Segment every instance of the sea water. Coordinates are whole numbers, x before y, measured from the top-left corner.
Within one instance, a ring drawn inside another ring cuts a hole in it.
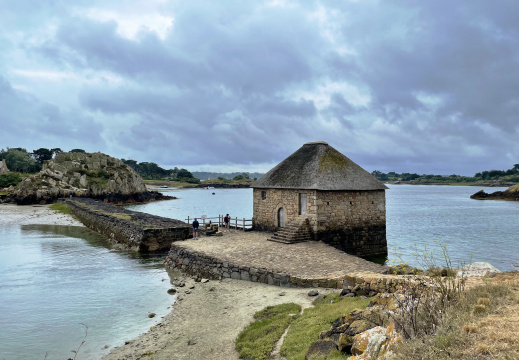
[[[168,295],[167,290],[171,287],[168,275],[163,266],[164,255],[146,257],[119,251],[113,251],[103,239],[86,228],[70,226],[44,225],[0,226],[0,360],[43,359],[65,359],[72,358],[84,339],[76,359],[99,359],[113,347],[123,345],[125,340],[129,340],[146,331],[168,313],[177,296]],[[147,316],[152,312],[158,314],[153,319]]]
[[[470,195],[478,191],[479,187],[465,186],[445,186],[389,185],[390,189],[386,190],[386,210],[387,240],[389,252],[388,259],[390,263],[406,261],[411,265],[420,266],[420,259],[413,253],[416,248],[420,256],[432,250],[439,261],[438,265],[445,265],[441,253],[441,246],[446,245],[449,259],[455,267],[470,261],[474,262],[479,261],[489,262],[503,271],[514,269],[513,264],[519,262],[519,201],[476,200],[470,199]],[[179,189],[163,192],[168,195],[177,196],[178,200],[135,205],[128,207],[129,209],[177,219],[184,221],[205,215],[209,217],[215,217],[229,213],[232,218],[244,219],[252,219],[252,189]],[[503,191],[507,188],[491,188],[486,191]]]
[[[127,252],[113,251],[103,239],[87,229],[79,227],[39,225],[35,226],[0,226],[0,360],[41,359],[66,359],[73,356],[85,337],[85,342],[80,349],[77,359],[98,359],[112,347],[120,345],[146,331],[168,313],[176,297],[167,294],[170,284],[162,263],[165,255],[142,257]],[[386,191],[387,240],[390,251],[389,260],[400,259],[414,265],[419,265],[413,253],[412,246],[437,250],[436,242],[445,243],[454,266],[468,260],[489,262],[501,270],[510,270],[519,260],[519,202],[473,200],[468,197],[480,189],[476,187],[390,185],[390,189]],[[252,215],[252,189],[184,189],[164,192],[180,199],[129,206],[129,209],[182,220],[200,216],[215,217],[229,213],[233,217],[250,219]],[[147,318],[150,312],[158,314],[154,319]]]

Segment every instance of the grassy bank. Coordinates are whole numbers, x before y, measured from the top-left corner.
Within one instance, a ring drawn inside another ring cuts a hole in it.
[[[420,332],[406,340],[394,349],[393,359],[426,360],[449,359],[501,359],[506,360],[519,359],[519,272],[511,272],[480,280],[473,280],[472,284],[442,310],[439,325],[430,333]],[[357,308],[364,309],[371,299],[353,298],[340,298],[336,292],[314,302],[314,307],[306,309],[301,315],[292,317],[289,322],[285,317],[268,316],[268,321],[261,315],[258,320],[245,329],[237,340],[237,349],[243,348],[243,339],[247,337],[246,348],[251,349],[262,349],[261,355],[253,352],[240,353],[241,358],[268,359],[276,343],[287,326],[288,331],[282,345],[280,354],[288,360],[303,360],[311,344],[319,339],[319,334],[323,331],[330,330],[333,321]],[[347,359],[350,355],[337,351],[324,359],[332,360]],[[260,314],[273,314],[279,311],[268,308]],[[269,334],[270,338],[266,341],[266,336],[260,334]]]
[[[406,341],[395,349],[395,359],[426,360],[449,359],[519,359],[519,273],[501,274],[491,279],[486,279],[483,284],[464,291],[456,302],[451,306],[447,308],[440,325],[432,336],[419,337]]]
[[[240,358],[269,359],[274,347],[288,326],[289,328],[281,349],[281,355],[288,360],[304,360],[307,352],[312,343],[319,340],[319,336],[322,331],[329,330],[331,325],[337,318],[358,308],[365,308],[372,299],[352,298],[341,298],[337,292],[315,301],[313,307],[305,309],[303,313],[299,316],[300,306],[293,304],[284,304],[267,308],[255,314],[255,321],[241,333],[236,341],[236,348],[240,354]],[[347,356],[337,352],[331,359],[345,359]]]

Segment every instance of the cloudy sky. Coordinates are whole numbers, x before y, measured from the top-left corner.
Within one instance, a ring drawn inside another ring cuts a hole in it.
[[[100,151],[119,158],[155,162],[167,168],[177,166],[191,170],[266,171],[307,142],[324,140],[367,170],[468,175],[488,169],[510,169],[519,159],[519,2],[511,0],[494,1],[409,0],[315,1],[147,0],[0,0],[0,147],[81,149],[91,152]]]

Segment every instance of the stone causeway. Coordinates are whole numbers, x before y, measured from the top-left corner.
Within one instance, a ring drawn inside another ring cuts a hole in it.
[[[175,241],[166,259],[166,267],[175,268],[195,276],[217,279],[230,278],[290,287],[316,287],[339,288],[351,286],[370,278],[380,279],[386,277],[382,274],[387,270],[386,266],[370,262],[361,258],[347,254],[329,245],[315,241],[309,241],[292,244],[285,244],[267,241],[272,233],[255,231],[249,232],[235,231],[226,233],[220,237],[202,237],[198,240]]]

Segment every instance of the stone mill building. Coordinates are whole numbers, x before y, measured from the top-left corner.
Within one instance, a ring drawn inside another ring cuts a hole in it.
[[[312,142],[304,145],[252,184],[253,190],[253,213],[256,229],[287,233],[282,239],[276,233],[273,237],[282,242],[294,242],[298,240],[315,240],[322,241],[353,255],[362,256],[387,256],[385,201],[385,191],[387,187],[368,172],[325,142]]]

